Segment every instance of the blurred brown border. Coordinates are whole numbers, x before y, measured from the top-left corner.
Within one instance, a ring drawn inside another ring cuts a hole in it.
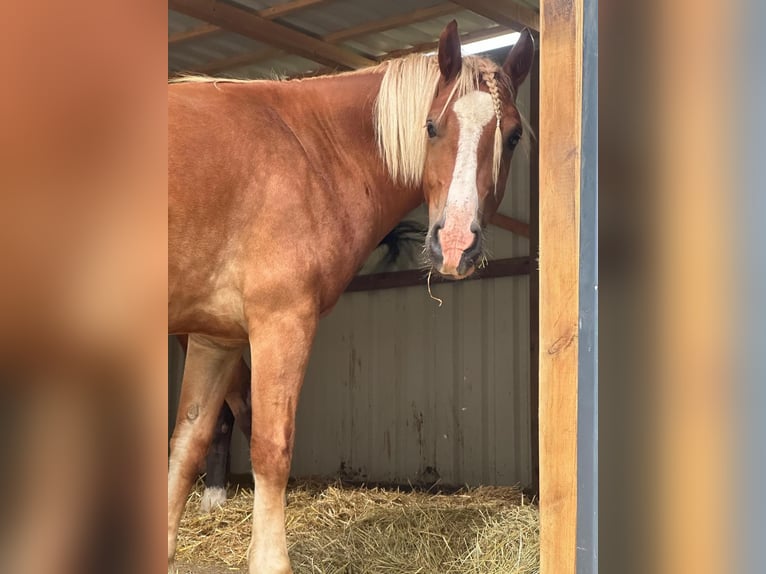
[[[16,444],[18,456],[6,461],[17,501],[15,513],[4,517],[5,528],[3,562],[18,572],[154,572],[166,567],[165,521],[166,431],[166,136],[167,6],[151,2],[91,2],[16,3],[0,24],[5,47],[0,53],[4,79],[0,97],[0,199],[0,367],[3,403],[15,407],[14,429],[3,427],[3,441]],[[44,492],[62,503],[40,508]]]

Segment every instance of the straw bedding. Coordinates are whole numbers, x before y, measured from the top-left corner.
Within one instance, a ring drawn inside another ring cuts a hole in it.
[[[289,486],[287,501],[287,526],[288,548],[295,574],[480,574],[533,574],[539,572],[539,509],[515,487],[483,487],[446,494],[348,486],[338,483],[300,481]],[[191,494],[180,529],[176,558],[179,573],[216,574],[239,571],[243,568],[251,530],[252,490],[236,488],[229,491],[228,504],[207,515],[199,514],[199,506],[203,488],[200,481]]]

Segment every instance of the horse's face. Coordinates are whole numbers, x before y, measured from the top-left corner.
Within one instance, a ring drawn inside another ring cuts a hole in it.
[[[482,81],[480,89],[450,100],[450,94],[462,65],[459,37],[453,21],[442,33],[439,46],[439,62],[441,73],[438,92],[425,127],[429,139],[423,181],[425,197],[429,207],[429,232],[427,238],[427,251],[433,267],[442,275],[461,278],[471,275],[482,256],[482,229],[496,211],[503,196],[513,151],[521,136],[522,124],[513,97],[531,67],[535,47],[530,34],[526,29],[510,52],[500,72],[489,75],[489,82]],[[495,182],[495,148],[499,148],[499,168]],[[498,119],[500,123],[501,144],[496,143]]]

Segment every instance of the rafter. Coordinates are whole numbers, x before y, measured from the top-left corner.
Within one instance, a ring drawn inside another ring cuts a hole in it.
[[[362,24],[358,26],[326,35],[320,38],[324,41],[333,44],[360,37],[377,32],[396,28],[446,15],[462,10],[463,9],[450,1],[427,8],[418,10],[388,18]],[[212,62],[195,70],[196,72],[210,74],[219,72],[237,67],[255,64],[276,56],[272,52],[264,50],[258,50],[241,55]]]
[[[333,45],[322,40],[271,21],[254,12],[250,12],[235,5],[207,0],[169,0],[168,8],[239,34],[290,52],[325,65],[356,69],[372,65],[374,61],[345,48]]]
[[[185,31],[173,34],[168,37],[168,44],[172,45],[198,38],[208,36],[221,31],[220,27],[210,24],[204,24],[201,26]]]
[[[475,13],[490,19],[501,25],[509,27],[516,31],[520,31],[525,27],[538,31],[540,30],[539,13],[531,9],[521,5],[511,0],[454,0],[454,2]]]
[[[257,12],[258,15],[267,19],[276,19],[307,8],[332,2],[333,0],[293,0],[293,1],[264,9]],[[170,35],[168,39],[168,44],[171,45],[224,31],[221,27],[210,24],[205,24],[200,27]]]
[[[335,0],[292,0],[294,1],[287,2],[258,11],[258,15],[267,19],[274,19],[279,18],[300,10],[333,2]]]
[[[399,27],[453,13],[462,9],[453,2],[446,2],[438,5],[385,19],[367,23],[348,29],[326,35],[320,39],[326,42],[333,43],[345,41],[369,34]],[[250,52],[214,61],[194,69],[195,73],[212,74],[218,73],[235,68],[254,64],[283,55],[284,51],[276,49],[261,49]],[[435,49],[438,45],[438,41],[431,41],[384,54],[376,58],[377,62],[403,56],[410,53],[427,51]],[[514,31],[506,26],[497,26],[492,28],[468,33],[461,36],[462,43],[481,40]],[[332,72],[335,65],[325,65],[305,75],[309,77]],[[296,5],[300,2],[292,2],[288,5]],[[310,0],[300,0],[305,3]],[[314,5],[318,1],[313,0]]]

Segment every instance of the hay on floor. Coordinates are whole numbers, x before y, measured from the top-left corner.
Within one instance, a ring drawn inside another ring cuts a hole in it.
[[[295,574],[435,574],[533,574],[539,572],[539,509],[516,488],[488,487],[465,489],[453,494],[440,494],[345,486],[338,483],[298,482],[288,488],[287,523],[288,549]],[[244,564],[251,533],[252,489],[231,489],[226,505],[210,514],[199,514],[202,484],[198,483],[191,495],[181,524],[176,557],[178,562],[200,566],[200,572],[238,571]],[[205,569],[214,564],[218,569]]]

